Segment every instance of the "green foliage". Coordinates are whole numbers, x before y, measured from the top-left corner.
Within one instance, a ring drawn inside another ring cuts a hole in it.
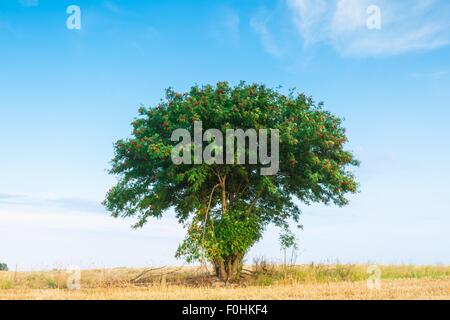
[[[243,256],[254,243],[259,240],[262,235],[263,229],[259,217],[254,215],[247,215],[241,211],[235,210],[229,210],[226,215],[219,216],[206,225],[202,223],[191,223],[187,237],[178,249],[177,256],[183,256],[190,262],[202,258],[212,261],[228,260],[236,255]],[[203,252],[199,251],[203,248]]]
[[[0,263],[0,271],[8,271],[8,267],[6,263]]]
[[[297,249],[297,245],[295,236],[289,229],[282,233],[280,235],[280,240],[281,248],[284,250],[291,248],[295,250]]]
[[[132,122],[133,132],[130,138],[117,141],[110,173],[118,177],[118,183],[108,192],[104,204],[114,217],[137,217],[136,227],[141,227],[152,217],[158,218],[170,208],[174,208],[180,222],[186,225],[188,235],[176,253],[191,260],[203,257],[211,260],[233,256],[241,258],[254,243],[259,240],[265,227],[271,222],[282,229],[281,239],[283,247],[293,246],[295,242],[289,227],[289,221],[299,222],[300,217],[299,202],[309,204],[314,202],[331,203],[341,206],[347,204],[346,194],[357,192],[357,184],[349,167],[359,164],[352,154],[343,148],[347,140],[341,119],[324,110],[322,104],[316,104],[312,98],[291,91],[287,96],[263,85],[242,83],[233,87],[222,81],[213,86],[193,86],[187,93],[178,93],[171,89],[166,90],[166,98],[154,107],[139,109],[139,117]],[[173,148],[178,142],[170,141],[172,131],[179,128],[187,129],[193,135],[193,121],[202,121],[203,130],[217,128],[224,134],[227,129],[278,129],[280,134],[280,171],[274,176],[262,176],[259,171],[264,165],[259,163],[242,165],[189,164],[173,165],[170,156]]]

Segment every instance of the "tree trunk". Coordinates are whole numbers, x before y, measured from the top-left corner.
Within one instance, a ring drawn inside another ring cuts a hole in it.
[[[233,281],[239,279],[242,266],[242,257],[239,253],[230,257],[225,260],[223,259],[213,262],[214,269],[217,277],[221,280],[225,282]]]
[[[223,260],[219,260],[221,261],[214,262],[214,265],[216,276],[223,281],[227,281],[228,276],[227,275],[224,261]]]

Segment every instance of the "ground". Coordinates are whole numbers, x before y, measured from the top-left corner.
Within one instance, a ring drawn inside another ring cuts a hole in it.
[[[282,266],[262,264],[254,266],[245,266],[242,281],[228,284],[220,283],[206,268],[192,267],[135,269],[125,268],[81,271],[80,290],[69,290],[66,282],[72,275],[63,270],[56,270],[44,272],[0,272],[0,299],[446,299],[450,299],[450,266],[379,266],[380,276],[379,282],[367,273],[369,265],[314,265]]]

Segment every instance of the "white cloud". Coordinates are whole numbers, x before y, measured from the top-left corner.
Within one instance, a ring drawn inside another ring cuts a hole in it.
[[[450,3],[444,1],[430,0],[395,1],[381,0],[336,0],[332,1],[294,0],[288,0],[288,5],[293,12],[292,18],[305,47],[318,43],[324,43],[329,44],[345,56],[369,56],[392,55],[424,50],[430,50],[442,47],[450,44]],[[377,5],[381,11],[381,30],[367,29],[366,22],[370,15],[366,9],[372,5]]]
[[[338,37],[345,34],[350,33],[356,30],[365,28],[367,19],[366,10],[370,4],[366,1],[356,0],[338,0],[336,6],[335,11],[332,18],[331,23],[331,33],[332,37]]]

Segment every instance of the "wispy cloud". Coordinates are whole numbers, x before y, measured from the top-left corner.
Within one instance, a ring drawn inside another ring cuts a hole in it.
[[[450,20],[448,16],[450,12],[450,2],[441,0],[414,0],[410,1],[366,0],[336,0],[332,1],[318,0],[288,0],[287,4],[292,11],[292,20],[302,40],[305,47],[311,46],[318,43],[324,43],[332,46],[344,56],[369,56],[394,55],[418,51],[432,50],[450,44]],[[381,30],[367,28],[367,21],[371,14],[367,9],[372,5],[380,7],[381,19]]]
[[[310,45],[319,41],[326,37],[327,29],[322,24],[325,19],[329,19],[328,5],[329,7],[328,0],[319,0],[315,1],[303,0],[289,0],[288,3],[293,11],[293,21],[298,30],[301,34],[306,45]]]
[[[38,195],[38,196],[33,195],[29,195],[11,194],[0,193],[0,205],[17,206],[41,206],[46,207],[51,206],[74,211],[85,212],[105,212],[105,209],[101,206],[100,202],[89,199],[74,198],[64,197],[60,198],[58,197]]]
[[[422,80],[440,80],[446,77],[450,74],[449,71],[450,70],[433,70],[435,71],[427,72],[414,72],[410,74],[413,79]]]
[[[238,41],[240,36],[239,32],[240,20],[239,15],[235,12],[230,10],[228,11],[227,11],[222,22],[222,23],[224,27],[228,32],[229,36],[231,37],[233,41]]]
[[[218,11],[214,16],[215,18],[213,23],[211,27],[211,34],[218,42],[235,44],[239,42],[240,36],[240,17],[238,13],[232,9],[227,7],[221,7]]]
[[[154,219],[143,229],[134,230],[130,226],[136,222],[134,219],[114,219],[106,214],[97,214],[37,206],[28,207],[12,206],[4,208],[0,205],[0,243],[8,245],[2,246],[1,259],[12,266],[18,265],[18,270],[52,269],[56,267],[63,268],[69,265],[77,265],[83,268],[94,268],[107,265],[114,266],[126,265],[133,266],[177,264],[182,263],[174,258],[174,253],[184,234],[182,227],[175,218]]]
[[[120,14],[124,13],[124,10],[115,3],[116,2],[110,1],[103,1],[103,7],[104,7],[111,12],[115,13],[116,14]]]
[[[39,0],[19,0],[19,2],[22,6],[29,7],[35,7],[39,5]]]
[[[265,51],[274,56],[279,57],[283,55],[283,51],[277,44],[273,36],[269,30],[267,26],[270,16],[262,12],[261,12],[254,16],[250,20],[250,25],[253,30],[258,34],[260,38]]]

